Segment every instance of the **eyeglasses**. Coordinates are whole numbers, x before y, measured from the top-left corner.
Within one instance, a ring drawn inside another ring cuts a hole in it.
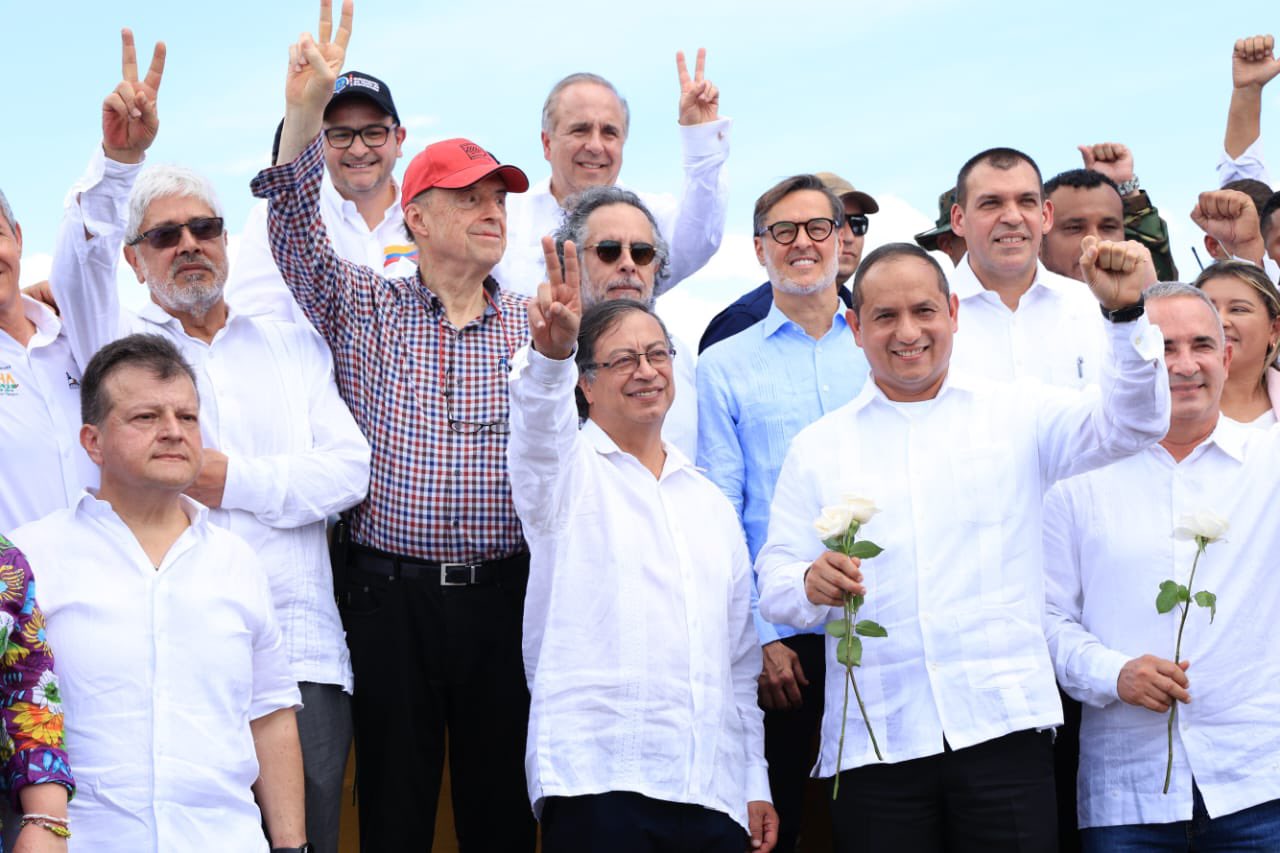
[[[446,406],[446,416],[449,429],[456,433],[470,435],[477,434],[486,430],[493,434],[506,434],[510,432],[509,420],[504,419],[486,422],[480,422],[460,420],[454,418],[451,402],[454,392],[454,374],[451,368],[446,374],[446,386],[443,391]]]
[[[162,225],[144,232],[127,244],[131,246],[137,245],[145,240],[151,248],[158,250],[172,248],[180,242],[182,230],[186,228],[197,241],[206,241],[215,239],[223,235],[224,221],[222,217],[198,217],[187,221],[186,223]]]
[[[804,229],[810,239],[816,242],[822,242],[830,236],[837,226],[836,221],[830,218],[821,217],[802,222],[780,221],[768,226],[758,232],[756,236],[762,236],[765,232],[769,233],[779,245],[790,245],[797,239],[800,228]]]
[[[638,369],[642,358],[646,360],[650,366],[656,369],[662,368],[670,364],[676,353],[675,348],[661,347],[656,347],[641,353],[631,352],[620,355],[609,362],[591,363],[583,365],[584,370],[604,369],[616,375],[630,375]]]
[[[606,240],[593,245],[583,246],[584,250],[594,250],[602,263],[611,264],[619,260],[624,247],[628,249],[631,258],[637,266],[647,266],[656,258],[656,247],[652,244],[644,242],[638,242],[627,244],[613,240]]]
[[[324,136],[329,145],[335,149],[344,150],[351,147],[358,136],[368,148],[379,148],[386,143],[393,128],[382,124],[372,124],[358,129],[340,126],[324,129]]]
[[[868,217],[863,214],[850,214],[846,216],[844,221],[848,224],[854,236],[863,236],[868,232],[869,222]]]

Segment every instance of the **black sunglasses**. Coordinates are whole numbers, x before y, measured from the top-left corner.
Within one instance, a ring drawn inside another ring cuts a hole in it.
[[[220,217],[197,217],[184,223],[163,225],[141,233],[127,245],[134,246],[145,240],[152,249],[167,249],[175,246],[180,242],[182,229],[186,228],[197,241],[214,240],[223,234],[224,220]]]
[[[653,244],[641,242],[627,244],[613,240],[606,240],[593,245],[584,246],[584,249],[593,249],[602,263],[611,264],[620,259],[624,246],[628,249],[631,258],[637,266],[647,266],[656,258],[656,248]]]
[[[863,236],[868,232],[869,222],[868,217],[863,214],[850,214],[845,216],[845,221],[849,226],[854,236]]]

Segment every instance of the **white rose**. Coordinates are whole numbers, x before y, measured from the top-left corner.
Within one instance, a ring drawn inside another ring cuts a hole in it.
[[[866,523],[876,514],[880,511],[872,500],[847,493],[843,496],[843,504],[852,514],[853,519],[861,525]]]
[[[854,512],[847,504],[841,504],[824,507],[821,514],[814,522],[814,528],[822,540],[843,536],[855,519]]]
[[[1203,540],[1207,544],[1220,540],[1226,532],[1229,525],[1227,521],[1214,513],[1206,510],[1202,510],[1194,512],[1182,514],[1174,531],[1175,538],[1186,540]]]

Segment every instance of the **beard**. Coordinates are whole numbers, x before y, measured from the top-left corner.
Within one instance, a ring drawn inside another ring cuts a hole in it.
[[[610,291],[619,288],[633,288],[641,294],[649,293],[648,297],[642,296],[636,297],[626,296],[641,302],[651,309],[654,303],[652,288],[648,285],[638,276],[630,276],[622,275],[608,280],[601,286],[594,284],[586,274],[585,268],[582,272],[582,307],[584,311],[598,304],[622,297],[610,295]]]
[[[168,311],[202,317],[222,300],[227,273],[225,266],[221,268],[203,256],[190,254],[176,256],[170,267],[168,274],[162,277],[153,275],[146,263],[138,258],[146,282],[155,301]],[[210,274],[211,279],[192,272],[178,273],[179,268],[193,264],[199,265]]]
[[[766,256],[765,267],[771,283],[781,291],[788,294],[801,296],[808,295],[824,290],[834,284],[838,273],[838,267],[839,257],[833,254],[828,260],[823,270],[823,274],[820,280],[811,284],[801,284],[790,279],[779,269],[775,265],[771,256]]]

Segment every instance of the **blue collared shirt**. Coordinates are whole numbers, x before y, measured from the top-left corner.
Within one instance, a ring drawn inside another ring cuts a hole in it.
[[[841,304],[826,335],[815,341],[774,304],[762,321],[706,350],[698,361],[698,464],[731,501],[744,528],[749,551],[753,560],[767,538],[770,505],[776,481],[792,438],[803,428],[853,399],[866,380],[869,369],[861,349],[856,345]],[[801,632],[789,626],[770,624],[755,613],[756,623],[762,645]]]

